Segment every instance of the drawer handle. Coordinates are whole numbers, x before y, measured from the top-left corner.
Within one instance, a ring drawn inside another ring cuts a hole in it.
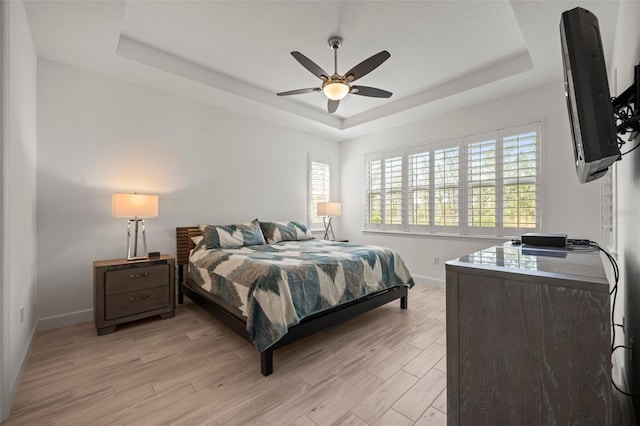
[[[131,302],[132,301],[140,301],[146,299],[150,297],[150,295],[142,295],[140,296],[133,296],[129,298]]]
[[[146,273],[133,274],[129,274],[129,278],[133,278],[131,279],[138,278],[143,278],[149,276],[149,272],[144,272]]]

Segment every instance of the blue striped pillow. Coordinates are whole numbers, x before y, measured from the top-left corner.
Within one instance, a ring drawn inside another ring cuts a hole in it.
[[[232,248],[239,248],[245,246],[249,246],[265,244],[265,240],[260,227],[258,219],[249,223],[219,226],[221,225],[207,225],[202,227],[203,235],[207,249]]]
[[[268,245],[283,241],[295,241],[313,239],[314,237],[305,225],[299,222],[293,221],[286,222],[260,222],[260,227]]]

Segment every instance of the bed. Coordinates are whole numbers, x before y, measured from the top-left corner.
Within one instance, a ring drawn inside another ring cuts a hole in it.
[[[178,302],[182,305],[185,295],[255,346],[260,353],[262,375],[272,375],[274,350],[319,331],[340,323],[384,304],[399,299],[401,309],[407,309],[408,291],[415,283],[401,258],[391,250],[374,246],[365,246],[314,239],[276,238],[266,230],[264,243],[245,246],[218,247],[225,238],[219,238],[211,243],[209,230],[194,226],[176,228],[178,275]]]

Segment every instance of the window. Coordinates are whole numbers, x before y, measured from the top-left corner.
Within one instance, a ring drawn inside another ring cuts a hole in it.
[[[376,154],[367,157],[365,172],[365,188],[366,198],[365,203],[366,221],[365,228],[370,229],[382,229],[382,224],[386,230],[402,230],[405,199],[404,192],[404,168],[402,151],[380,154]]]
[[[456,146],[434,150],[434,176],[433,180],[434,194],[434,222],[435,226],[445,229],[450,228],[457,228],[459,225],[459,209],[460,187],[459,183],[460,157],[460,148]]]
[[[469,226],[480,227],[496,227],[496,140],[488,140],[469,144],[467,149],[468,155],[467,167],[468,169],[468,222]]]
[[[498,130],[492,132],[386,153],[378,153],[365,156],[366,207],[364,229],[397,230],[412,232],[438,232],[500,236],[512,235],[539,230],[539,162],[540,122],[528,125]]]
[[[431,216],[430,209],[430,151],[418,150],[418,152],[408,154],[408,170],[409,176],[408,180],[409,196],[409,210],[408,221],[409,225],[429,225]]]
[[[367,163],[367,168],[366,172],[368,177],[366,185],[366,207],[367,217],[370,224],[378,225],[382,223],[382,159],[373,159]]]
[[[329,160],[318,160],[310,157],[308,164],[308,223],[310,228],[314,228],[314,225],[322,225],[323,221],[322,217],[317,215],[317,202],[330,202],[330,164]]]
[[[537,220],[537,136],[536,132],[522,134],[503,137],[503,150],[502,154],[503,162],[503,178],[502,182],[503,190],[502,202],[503,206],[503,226],[507,228],[516,229],[537,228]]]
[[[400,226],[402,223],[403,189],[403,184],[402,179],[403,175],[402,156],[395,156],[390,158],[386,158],[384,164],[384,221],[386,225],[396,225]]]
[[[602,239],[613,253],[617,252],[617,232],[616,209],[617,204],[616,189],[616,184],[617,166],[614,164],[606,175],[600,179],[601,191],[601,233]]]

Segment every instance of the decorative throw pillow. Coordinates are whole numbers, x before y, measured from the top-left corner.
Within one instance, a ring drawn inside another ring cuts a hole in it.
[[[313,239],[314,237],[305,225],[299,222],[293,221],[286,222],[260,222],[260,227],[268,245],[283,241],[293,241]]]
[[[195,244],[195,247],[191,250],[196,251],[202,249],[205,245],[204,237],[202,236],[197,236],[195,237],[191,237],[192,242]]]
[[[266,244],[260,227],[258,219],[256,219],[250,223],[221,226],[208,225],[201,227],[203,231],[203,235],[207,249],[230,248],[239,248],[244,246],[248,246]]]

